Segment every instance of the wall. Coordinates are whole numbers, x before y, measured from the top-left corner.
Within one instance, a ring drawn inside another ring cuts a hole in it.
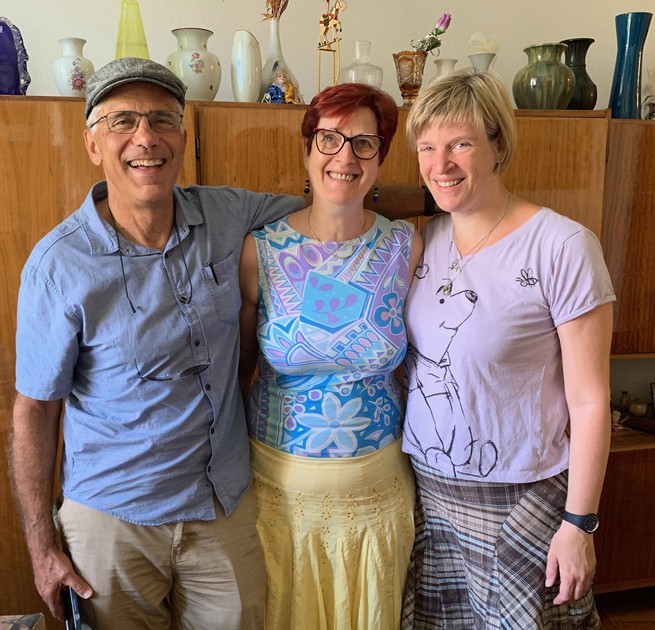
[[[615,15],[628,11],[654,11],[655,5],[652,0],[554,0],[539,2],[522,0],[447,2],[436,3],[432,0],[347,0],[347,10],[341,14],[343,30],[341,67],[348,65],[353,60],[352,41],[359,39],[372,40],[371,61],[385,70],[383,88],[401,102],[391,55],[410,46],[411,40],[426,35],[443,11],[452,13],[453,21],[442,42],[441,56],[460,59],[458,67],[469,65],[467,43],[472,34],[480,31],[498,39],[500,50],[493,69],[501,75],[509,87],[518,70],[528,61],[523,49],[526,45],[577,37],[590,37],[596,40],[588,53],[587,70],[598,87],[598,109],[607,107],[616,55]],[[32,79],[28,95],[58,95],[52,72],[52,63],[60,53],[58,38],[74,36],[86,39],[85,55],[98,67],[113,59],[120,12],[120,0],[91,1],[67,0],[23,0],[3,3],[0,14],[8,18],[21,30],[29,56],[28,69]],[[223,76],[216,100],[231,101],[230,58],[234,31],[242,29],[249,30],[258,38],[264,57],[268,43],[268,26],[261,19],[266,0],[187,0],[183,2],[162,2],[158,0],[139,0],[151,58],[163,64],[177,44],[170,31],[177,27],[202,26],[215,32],[207,47],[220,58]],[[289,0],[288,8],[281,18],[280,28],[283,53],[307,101],[318,91],[318,22],[323,10],[323,2],[316,0]],[[653,24],[645,48],[643,81],[648,82],[648,68],[655,80],[655,24]],[[428,81],[435,74],[429,58],[425,77]],[[323,68],[332,63],[323,58]]]

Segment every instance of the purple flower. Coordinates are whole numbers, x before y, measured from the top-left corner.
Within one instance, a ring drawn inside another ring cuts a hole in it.
[[[444,33],[448,28],[451,22],[452,17],[451,14],[444,13],[436,24],[436,28],[439,32],[439,34]]]

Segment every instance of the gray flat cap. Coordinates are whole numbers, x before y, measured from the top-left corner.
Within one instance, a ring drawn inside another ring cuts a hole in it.
[[[89,117],[91,110],[109,94],[112,90],[121,85],[133,82],[148,82],[159,86],[169,91],[183,107],[184,106],[186,86],[179,78],[164,66],[153,61],[140,58],[127,57],[117,59],[100,68],[91,75],[87,82],[86,95],[85,118]]]

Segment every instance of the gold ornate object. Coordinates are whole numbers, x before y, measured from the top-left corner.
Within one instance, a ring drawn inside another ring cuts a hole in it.
[[[342,30],[340,17],[340,13],[348,8],[345,0],[334,0],[332,6],[329,0],[324,0],[324,8],[319,23],[318,60],[318,91],[321,91],[321,53],[327,53],[332,55],[332,85],[337,85],[340,69],[340,45],[341,39],[340,34]]]

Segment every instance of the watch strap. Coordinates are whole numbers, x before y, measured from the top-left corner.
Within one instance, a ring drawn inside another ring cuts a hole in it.
[[[581,515],[575,514],[564,510],[562,516],[562,520],[573,524],[587,533],[593,533],[598,529],[599,523],[598,514],[592,513]]]

